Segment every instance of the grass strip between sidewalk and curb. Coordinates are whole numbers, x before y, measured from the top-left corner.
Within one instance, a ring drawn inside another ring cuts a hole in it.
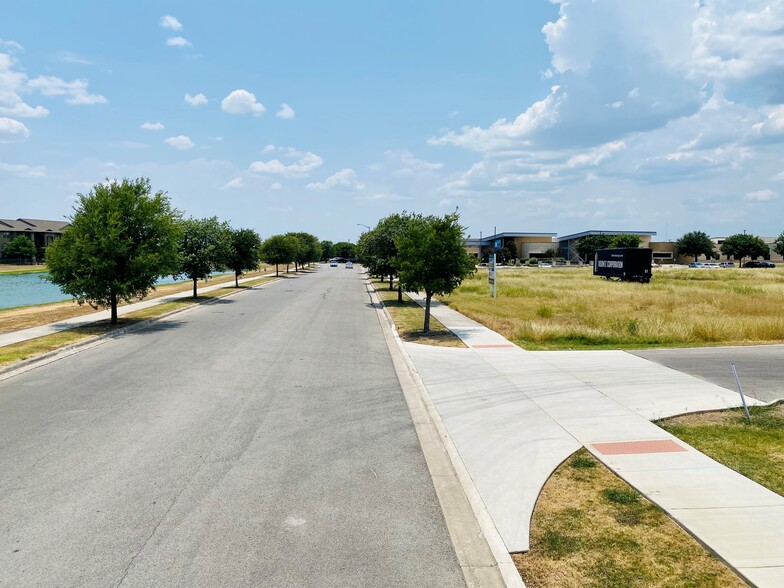
[[[647,500],[593,457],[587,450],[581,449],[565,461],[550,477],[537,501],[531,525],[531,550],[512,556],[528,588],[594,587],[609,588],[647,587],[652,586],[716,588],[741,587],[748,585],[728,567],[679,526],[661,509]]]
[[[238,288],[233,285],[233,280],[223,287],[201,294],[197,298],[189,297],[162,303],[140,310],[125,314],[118,318],[117,324],[113,325],[107,320],[98,321],[90,325],[82,326],[22,342],[0,347],[0,367],[5,371],[16,368],[23,361],[40,359],[45,355],[62,350],[70,346],[86,344],[102,337],[118,335],[130,329],[142,328],[149,323],[201,304],[209,303],[217,299],[239,293],[253,287],[276,280],[275,276],[263,276],[241,284]]]
[[[430,327],[430,333],[423,333],[424,315],[424,308],[412,300],[403,292],[403,302],[398,301],[398,290],[389,290],[388,283],[376,278],[368,279],[393,320],[399,336],[404,341],[428,345],[455,347],[465,347],[464,343],[435,318],[431,316]]]

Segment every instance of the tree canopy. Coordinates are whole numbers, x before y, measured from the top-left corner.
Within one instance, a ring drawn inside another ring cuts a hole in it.
[[[721,252],[725,255],[733,258],[737,260],[741,260],[745,257],[749,257],[753,260],[759,257],[769,258],[770,249],[767,244],[758,236],[751,235],[745,234],[736,234],[726,238],[720,246]]]
[[[321,253],[320,245],[317,237],[309,233],[303,232],[290,232],[285,235],[295,240],[296,246],[294,250],[294,254],[291,260],[295,262],[295,271],[300,267],[319,260]]]
[[[217,217],[199,219],[190,218],[181,222],[180,254],[181,262],[178,274],[186,276],[193,281],[193,297],[197,298],[197,284],[199,279],[206,280],[211,273],[226,269],[231,254],[231,229],[228,223],[219,221]]]
[[[695,262],[701,254],[710,257],[714,255],[715,251],[714,243],[707,234],[701,231],[693,231],[685,234],[676,241],[676,254],[683,255],[693,256]]]
[[[297,240],[290,236],[284,235],[273,235],[265,240],[260,247],[260,257],[266,263],[275,264],[276,268],[276,276],[279,275],[279,264],[286,264],[291,263],[294,259],[298,245]]]
[[[321,249],[321,260],[324,261],[328,260],[334,257],[333,252],[333,243],[327,240],[323,240],[318,243]]]
[[[642,239],[639,235],[633,234],[622,233],[613,237],[610,247],[615,248],[638,248],[642,243]]]
[[[598,235],[589,235],[579,240],[574,247],[578,254],[586,264],[593,260],[595,252],[600,249],[605,249],[611,247],[614,238],[610,235],[600,234]]]
[[[230,248],[227,262],[227,266],[235,272],[235,287],[238,287],[239,276],[246,271],[251,271],[257,269],[259,261],[259,249],[261,244],[261,240],[258,234],[253,229],[242,229],[231,230],[230,237]]]
[[[33,240],[24,235],[20,235],[9,242],[3,247],[3,253],[5,257],[17,259],[21,258],[25,259],[33,257],[37,254],[37,249]]]
[[[784,256],[784,231],[775,239],[773,246],[773,250],[780,255]]]
[[[459,215],[455,212],[442,217],[432,216],[413,216],[406,231],[396,239],[396,244],[398,252],[394,263],[397,268],[402,286],[408,290],[425,292],[426,300],[423,331],[427,333],[430,329],[430,309],[432,296],[448,294],[460,285],[463,279],[473,274],[475,270],[475,259],[465,251],[464,227],[459,224]]]
[[[146,296],[160,277],[176,273],[178,266],[179,212],[172,208],[168,197],[160,191],[151,196],[151,185],[148,178],[97,183],[87,195],[79,194],[69,228],[46,249],[46,260],[49,270],[48,280],[60,286],[64,293],[71,295],[81,304],[86,302],[94,306],[108,306],[111,310],[111,323],[117,323],[117,305],[120,300],[128,301]]]
[[[352,258],[356,257],[356,245],[352,243],[348,242],[338,242],[333,244],[333,256],[335,257]]]
[[[388,276],[390,291],[393,287],[393,281],[398,272],[395,260],[398,251],[396,241],[407,229],[412,218],[409,213],[404,212],[390,215],[380,220],[374,228],[361,235],[356,247],[357,258],[366,267],[370,274],[381,277]]]

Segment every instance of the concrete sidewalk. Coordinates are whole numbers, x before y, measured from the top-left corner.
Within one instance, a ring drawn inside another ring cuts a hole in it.
[[[19,330],[0,335],[0,347],[17,343],[75,328],[89,325],[98,321],[110,319],[110,310],[104,310],[48,324]],[[117,307],[117,311],[120,316],[157,305],[182,299],[192,297],[192,289],[158,298],[150,299]],[[227,281],[215,285],[202,287],[197,291],[201,294],[219,289],[233,283],[233,281]],[[261,276],[256,276],[238,280],[241,284],[264,277],[274,277],[266,274]]]
[[[755,586],[784,586],[784,498],[720,464],[651,423],[650,420],[687,412],[735,407],[741,404],[737,393],[621,351],[527,352],[489,329],[434,301],[432,315],[461,338],[469,348],[430,347],[407,342],[405,346],[509,552],[529,550],[530,520],[537,497],[550,474],[568,456],[583,445],[613,471],[670,514],[679,523]],[[422,304],[423,299],[415,294],[408,294]],[[750,398],[749,404],[762,404]]]

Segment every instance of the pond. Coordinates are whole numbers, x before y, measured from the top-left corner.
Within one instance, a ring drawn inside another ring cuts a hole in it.
[[[44,279],[47,274],[44,272],[27,274],[9,275],[0,274],[0,309],[42,304],[67,300],[72,298],[63,293],[58,286],[48,282]],[[176,282],[170,277],[159,280],[158,284],[168,284]]]

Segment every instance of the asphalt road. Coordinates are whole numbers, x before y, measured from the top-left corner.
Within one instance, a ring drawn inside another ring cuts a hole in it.
[[[338,267],[296,276],[160,322],[156,327],[128,335],[0,382],[0,587],[45,587],[445,586],[465,585],[377,319],[358,272]]]
[[[730,364],[734,362],[744,393],[763,401],[770,401],[784,399],[784,344],[764,346],[701,348],[648,350],[630,352],[635,355],[697,377],[734,391],[738,390]]]

